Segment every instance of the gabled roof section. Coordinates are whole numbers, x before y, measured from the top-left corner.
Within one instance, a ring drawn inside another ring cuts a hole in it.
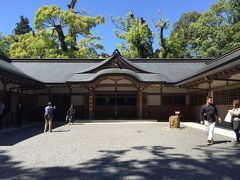
[[[132,71],[136,73],[152,73],[138,66],[127,59],[122,57],[119,51],[117,49],[113,52],[112,56],[98,64],[86,70],[77,73],[96,73],[104,69],[116,68],[117,69],[127,69]]]
[[[161,74],[140,73],[136,73],[130,70],[126,69],[108,68],[110,69],[105,69],[100,71],[96,73],[89,73],[79,74],[75,74],[68,79],[67,82],[73,82],[71,83],[78,82],[89,82],[93,81],[98,78],[103,76],[114,75],[120,76],[122,75],[126,75],[131,77],[137,81],[142,82],[148,83],[149,82],[156,82],[160,83],[164,82],[165,83],[169,80],[168,77],[165,76]]]

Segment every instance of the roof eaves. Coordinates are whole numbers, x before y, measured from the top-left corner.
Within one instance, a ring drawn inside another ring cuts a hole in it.
[[[188,82],[201,78],[210,74],[210,73],[212,74],[214,73],[213,70],[220,71],[227,68],[240,64],[240,63],[236,61],[239,61],[240,55],[240,49],[237,50],[239,51],[234,51],[232,54],[228,54],[228,56],[223,56],[222,59],[219,59],[210,64],[206,65],[209,67],[203,67],[202,69],[195,73],[191,75],[190,75],[186,78],[177,82],[176,81],[176,85],[181,85]],[[229,59],[230,56],[234,54],[233,53],[235,53],[238,52],[238,55]],[[223,68],[220,67],[227,66],[225,65],[229,65],[227,67]],[[219,62],[222,61],[224,62]],[[219,69],[220,68],[222,69]]]

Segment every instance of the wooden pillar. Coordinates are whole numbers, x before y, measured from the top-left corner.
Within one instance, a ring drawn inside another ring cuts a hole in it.
[[[212,88],[211,84],[212,86],[212,81],[210,82],[208,82],[209,87],[208,90],[208,96],[211,96],[213,99],[213,93]]]
[[[160,102],[159,102],[161,107],[162,104],[162,95],[163,89],[162,88],[164,87],[160,86]]]
[[[88,101],[89,113],[89,119],[93,119],[94,107],[94,87],[93,86],[89,86],[89,97]]]
[[[51,87],[48,87],[48,103],[50,101],[51,93]],[[52,101],[52,100],[51,99],[51,101]]]
[[[190,98],[190,94],[186,94],[185,99],[186,97],[185,101],[187,106],[191,105],[190,104],[190,100],[191,102]]]
[[[115,91],[114,96],[115,100],[114,109],[114,116],[116,120],[118,116],[118,112],[117,101],[117,81],[115,81]]]
[[[10,100],[9,96],[10,92],[7,91],[7,85],[9,84],[9,80],[5,79],[2,79],[3,87],[3,98],[5,105],[6,110],[8,107],[9,109],[7,110],[10,110]]]
[[[1,79],[1,81],[3,85],[3,94],[2,94],[4,101],[7,101],[8,97],[7,99],[7,86],[8,82],[7,79]],[[3,102],[6,103],[8,102]]]
[[[163,91],[163,87],[164,86],[160,85],[160,90],[159,94],[160,98],[159,105],[159,120],[161,120],[162,116],[162,110],[161,112],[162,104],[162,97]]]
[[[69,86],[69,94],[70,100],[70,104],[72,104],[72,88],[73,87]]]
[[[143,110],[142,112],[143,108],[143,87],[144,86],[140,85],[138,87],[138,93],[137,91],[138,97],[138,118],[141,119],[142,119],[142,114]]]

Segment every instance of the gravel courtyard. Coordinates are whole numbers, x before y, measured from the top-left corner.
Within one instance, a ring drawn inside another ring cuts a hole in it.
[[[214,135],[215,144],[211,146],[206,146],[206,135],[204,131],[188,127],[183,127],[179,129],[169,129],[166,123],[161,123],[153,122],[151,123],[92,123],[90,124],[78,123],[74,125],[58,125],[52,133],[42,133],[43,125],[37,125],[8,132],[4,132],[0,133],[0,179],[104,179],[102,180],[110,179],[225,179],[223,180],[239,179],[240,175],[240,144],[233,144],[233,139],[219,135]]]

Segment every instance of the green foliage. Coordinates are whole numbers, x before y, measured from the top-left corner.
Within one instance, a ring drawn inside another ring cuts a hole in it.
[[[28,33],[32,31],[32,29],[29,25],[29,19],[27,18],[22,17],[24,16],[20,16],[20,22],[18,23],[16,23],[16,27],[13,31],[15,36],[16,35],[19,35]]]
[[[209,10],[202,13],[193,12],[185,14],[183,14],[179,21],[175,24],[169,39],[169,43],[172,44],[171,56],[176,57],[215,57],[225,53],[230,50],[240,45],[240,9],[238,0],[221,0],[217,3],[212,5]]]
[[[74,9],[65,10],[61,10],[58,6],[43,6],[36,11],[34,22],[35,27],[37,30],[35,34],[27,33],[17,34],[13,37],[9,46],[3,46],[7,48],[7,53],[13,58],[71,58],[95,58],[101,55],[98,51],[104,50],[103,46],[97,42],[102,39],[91,32],[92,28],[104,23],[104,18],[101,16],[97,16],[93,17],[87,15],[85,11],[78,13],[74,12]],[[3,38],[0,38],[0,47],[3,43]]]
[[[62,10],[57,6],[44,6],[37,10],[35,19],[34,23],[36,29],[43,30],[47,29],[53,31],[53,35],[57,37],[61,48],[64,53],[62,54],[67,54],[71,57],[97,57],[98,55],[97,50],[104,50],[103,46],[96,42],[97,41],[102,39],[91,32],[92,28],[96,27],[96,26],[104,23],[104,17],[100,16],[93,17],[85,15],[85,13],[75,13],[73,9],[67,10]],[[76,37],[81,36],[81,39]],[[63,33],[68,32],[69,33]],[[79,42],[76,41],[79,40]]]
[[[160,13],[159,15],[159,19],[154,21],[154,25],[158,30],[159,34],[158,39],[159,37],[158,43],[160,46],[160,50],[159,48],[156,52],[155,50],[155,54],[154,56],[156,57],[165,58],[169,56],[170,51],[170,47],[168,43],[169,43],[167,38],[165,37],[164,36],[164,30],[165,30],[169,28],[168,24],[169,20],[165,20],[161,18]]]
[[[34,35],[30,33],[22,35],[19,35],[14,37],[14,41],[10,47],[9,52],[10,57],[13,58],[41,58],[45,57],[52,58],[60,57],[64,57],[64,55],[60,49],[58,48],[58,44],[56,41],[56,37],[52,37],[52,36],[49,32],[45,31],[42,31]]]
[[[116,28],[114,31],[117,37],[117,38],[125,40],[127,44],[123,43],[117,44],[117,47],[121,52],[123,56],[131,58],[135,58],[140,57],[140,58],[153,57],[153,49],[152,47],[154,34],[153,33],[148,26],[148,24],[141,18],[135,18],[132,12],[129,12],[125,20],[118,16],[115,20],[112,16],[111,19],[114,24],[115,24]]]
[[[240,45],[240,0],[219,0],[217,3],[212,5],[209,10],[201,13],[195,11],[183,14],[179,20],[174,25],[169,37],[164,37],[164,32],[168,27],[168,20],[164,20],[160,18],[155,22],[155,26],[159,31],[159,38],[158,42],[160,47],[154,53],[152,47],[154,34],[146,22],[141,18],[135,17],[131,10],[125,18],[119,17],[115,19],[111,17],[112,22],[115,26],[114,32],[117,38],[121,40],[117,45],[122,55],[129,58],[166,57],[216,57]],[[43,6],[36,11],[34,22],[35,27],[37,31],[32,33],[32,29],[29,25],[28,19],[21,16],[19,22],[14,30],[14,35],[10,36],[0,36],[0,54],[9,56],[13,58],[19,57],[20,58],[41,58],[55,58],[59,57],[70,58],[87,58],[108,57],[108,55],[102,52],[105,48],[98,42],[102,39],[91,31],[93,28],[104,23],[104,18],[101,16],[91,16],[87,15],[86,11],[74,12],[74,6],[77,1],[73,0],[69,6],[69,10],[63,10],[56,6]]]
[[[195,47],[195,43],[190,43],[192,44],[188,43],[193,40],[194,35],[194,31],[193,31],[189,28],[191,24],[197,21],[201,14],[195,11],[188,13],[184,13],[178,21],[179,22],[175,23],[171,32],[168,42],[170,48],[171,48],[170,52],[169,57],[192,57],[192,52],[191,52]]]
[[[0,55],[7,56],[9,56],[9,50],[11,43],[11,36],[2,36],[0,33]]]

